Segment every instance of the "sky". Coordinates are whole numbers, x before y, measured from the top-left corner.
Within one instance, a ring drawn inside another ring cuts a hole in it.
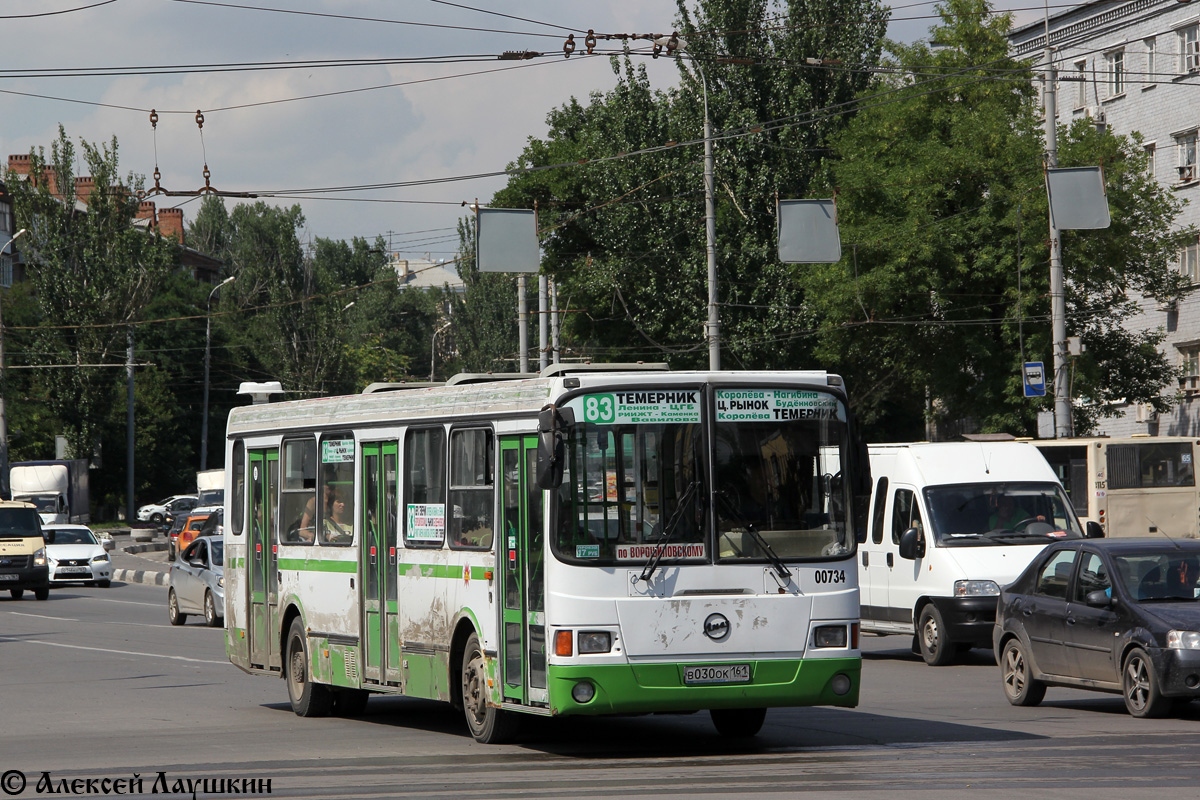
[[[403,258],[451,259],[455,254],[457,222],[477,198],[483,205],[506,181],[495,174],[515,160],[530,137],[544,137],[546,113],[568,101],[611,89],[616,81],[606,56],[585,56],[581,33],[670,33],[676,16],[675,0],[521,0],[174,0],[3,0],[0,4],[0,156],[26,153],[55,139],[60,123],[71,138],[95,143],[118,139],[121,172],[144,175],[150,188],[157,167],[164,190],[197,191],[205,185],[204,165],[216,190],[262,194],[345,187],[345,191],[262,197],[272,205],[301,204],[306,218],[305,240],[380,236]],[[933,3],[896,2],[888,35],[905,42],[924,37],[933,21]],[[666,89],[678,81],[675,65],[667,58],[645,60],[653,86]],[[181,207],[189,225],[199,207],[199,198],[157,196],[158,208]],[[1021,0],[999,0],[994,7],[1018,9],[1018,23],[1040,18],[1043,8]],[[497,60],[506,51],[550,53],[552,57],[513,61]],[[249,69],[264,62],[311,62],[288,69]],[[577,50],[569,59],[560,56],[567,34],[576,32]],[[207,66],[239,64],[237,72]],[[429,58],[448,58],[456,63],[428,63]],[[364,187],[416,182],[411,186]]]

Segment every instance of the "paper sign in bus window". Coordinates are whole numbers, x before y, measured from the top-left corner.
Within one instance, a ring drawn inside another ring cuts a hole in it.
[[[445,504],[408,504],[406,508],[407,520],[407,538],[412,541],[416,541],[428,543],[439,543],[445,540],[446,523]]]
[[[326,440],[322,442],[321,462],[326,464],[331,463],[351,463],[354,459],[354,442],[351,438],[343,440]]]

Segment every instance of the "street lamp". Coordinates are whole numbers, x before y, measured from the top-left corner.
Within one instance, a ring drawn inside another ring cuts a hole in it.
[[[2,309],[0,309],[0,498],[10,499],[8,443],[5,397],[6,382],[5,363],[3,348],[3,332]],[[28,230],[20,229],[10,240],[0,247],[0,255],[2,257],[4,249],[8,247]]]
[[[435,379],[436,337],[450,326],[450,322],[447,322],[434,332],[431,342],[431,370],[429,379],[432,383]]]
[[[214,296],[223,286],[235,280],[235,276],[230,276],[213,288],[208,297],[206,304],[206,343],[204,361],[203,403],[200,463],[200,471],[205,471],[207,467],[208,417],[210,370],[211,330],[211,303]]]

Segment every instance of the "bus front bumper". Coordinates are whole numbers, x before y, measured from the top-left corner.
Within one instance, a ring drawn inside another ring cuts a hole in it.
[[[589,715],[695,711],[716,708],[759,708],[805,706],[831,706],[854,707],[858,705],[861,671],[861,657],[750,661],[750,682],[689,685],[684,683],[684,669],[695,664],[548,665],[549,693],[552,713],[564,715]],[[580,683],[590,684],[595,695],[585,702],[579,702],[573,694]]]

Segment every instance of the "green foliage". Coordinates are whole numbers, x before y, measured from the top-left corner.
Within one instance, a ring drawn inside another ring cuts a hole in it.
[[[1042,171],[1043,144],[1035,113],[1030,70],[1007,56],[1007,16],[991,16],[984,0],[949,0],[942,6],[943,24],[931,33],[941,47],[935,52],[923,43],[892,49],[901,76],[879,82],[863,99],[863,109],[835,140],[828,180],[838,193],[839,223],[847,256],[840,264],[815,266],[803,273],[803,288],[820,320],[818,355],[847,375],[861,413],[883,439],[918,431],[923,406],[941,424],[973,423],[985,431],[1034,432],[1038,404],[1024,398],[1020,367],[1024,359],[1052,364],[1046,202]],[[1060,166],[1104,165],[1114,225],[1106,231],[1065,232],[1063,257],[1067,279],[1068,335],[1081,335],[1088,353],[1075,364],[1074,393],[1095,402],[1076,412],[1076,431],[1086,432],[1117,396],[1151,402],[1173,373],[1156,348],[1161,332],[1132,333],[1121,326],[1136,310],[1126,291],[1168,296],[1180,289],[1169,268],[1180,237],[1169,230],[1180,204],[1145,174],[1144,156],[1136,143],[1081,123],[1061,135]]]
[[[113,368],[124,363],[128,334],[169,275],[174,261],[172,245],[145,228],[134,225],[141,180],[133,175],[119,176],[117,140],[99,146],[82,141],[82,160],[94,184],[84,212],[75,209],[75,146],[61,127],[48,156],[43,147],[30,152],[30,180],[24,180],[9,172],[7,179],[19,224],[29,230],[20,245],[32,267],[29,277],[38,308],[36,326],[21,337],[25,364],[44,367],[21,381],[20,399],[33,405],[13,410],[20,431],[13,457],[52,457],[54,434],[66,435],[71,457],[91,458],[102,441],[115,406],[123,408],[124,370]],[[99,495],[112,490],[124,476],[122,471],[114,470],[99,475],[94,490]],[[79,365],[73,368],[54,368],[65,363]]]
[[[538,207],[545,268],[559,283],[564,306],[584,312],[567,316],[563,336],[569,355],[579,357],[669,359],[678,367],[700,365],[707,359],[703,330],[708,303],[702,144],[706,80],[709,111],[715,132],[763,128],[757,135],[718,139],[715,148],[716,239],[722,335],[729,366],[801,367],[810,365],[808,343],[801,332],[812,326],[792,268],[775,259],[774,197],[805,196],[819,167],[825,139],[844,124],[844,117],[820,113],[823,108],[851,100],[867,83],[865,67],[876,62],[886,22],[886,10],[875,0],[829,0],[771,3],[764,0],[702,0],[692,12],[680,4],[680,30],[689,58],[680,60],[681,86],[666,92],[652,89],[645,71],[628,58],[612,63],[619,82],[611,92],[592,95],[586,106],[574,100],[549,113],[547,137],[531,140],[513,167],[525,169],[587,161],[583,166],[526,172],[514,176],[492,201],[497,207]],[[810,67],[805,59],[826,59],[840,63],[839,69]],[[651,152],[613,160],[599,160],[649,148]]]

